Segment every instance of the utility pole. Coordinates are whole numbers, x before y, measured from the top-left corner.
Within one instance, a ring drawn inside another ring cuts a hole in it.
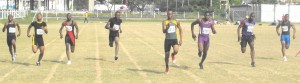
[[[212,7],[212,0],[210,0],[210,7]]]
[[[188,7],[190,5],[189,0],[188,1]]]
[[[7,0],[7,11],[9,8],[9,0]]]
[[[290,5],[292,1],[293,0],[289,0],[288,7],[288,14],[290,14]]]
[[[176,12],[178,12],[178,8],[177,3],[178,5],[178,0],[176,0]]]
[[[184,3],[185,0],[182,0],[182,6],[180,7],[183,7]]]
[[[41,0],[38,0],[38,10],[41,10]]]
[[[169,0],[167,0],[167,11],[169,11]]]

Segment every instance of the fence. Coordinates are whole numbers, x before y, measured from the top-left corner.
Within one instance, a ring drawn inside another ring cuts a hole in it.
[[[124,19],[142,20],[159,20],[166,19],[166,12],[129,12],[125,11],[121,13],[121,18]],[[44,17],[47,18],[65,18],[65,15],[68,13],[72,13],[72,17],[75,18],[83,18],[85,13],[85,11],[42,11]],[[203,17],[204,12],[173,12],[173,17],[177,19],[186,20],[194,20],[194,19]],[[92,19],[98,19],[109,18],[114,17],[114,12],[108,12],[96,11],[94,12],[89,12],[89,18]],[[215,12],[214,15],[215,19],[222,20],[224,20],[225,19],[223,13],[219,12]],[[30,13],[35,13],[39,11],[33,11]]]
[[[242,20],[246,18],[246,16],[248,16],[252,13],[254,13],[256,19],[255,20],[255,21],[260,22],[261,22],[261,12],[259,11],[251,11],[243,10],[245,11],[241,10],[236,11],[232,10],[231,12],[230,10],[230,17],[231,21],[237,21]]]

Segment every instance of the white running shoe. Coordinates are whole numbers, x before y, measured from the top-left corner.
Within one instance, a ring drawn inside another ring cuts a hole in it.
[[[287,60],[287,57],[285,56],[284,55],[283,59],[286,63]]]
[[[171,55],[173,65],[174,64],[176,64],[176,56]]]
[[[71,61],[68,61],[67,64],[70,65],[71,63]]]

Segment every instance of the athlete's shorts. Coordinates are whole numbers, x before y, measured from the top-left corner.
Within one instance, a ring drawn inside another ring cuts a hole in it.
[[[39,47],[40,46],[44,46],[44,44],[43,37],[39,37],[36,36],[32,37],[32,45],[35,45]]]
[[[283,42],[284,41],[286,45],[289,45],[290,43],[290,35],[281,35],[281,37],[280,41]]]
[[[242,39],[240,43],[241,45],[241,47],[246,47],[248,42],[248,44],[254,43],[255,36],[253,35],[242,35]]]
[[[12,40],[15,40],[16,42],[16,36],[7,36],[7,45],[10,46],[12,45]]]
[[[178,40],[176,39],[165,39],[164,46],[164,51],[166,52],[170,52],[171,47],[174,45],[178,44]]]
[[[109,42],[111,43],[115,41],[115,37],[119,37],[119,33],[117,32],[110,32],[109,35]]]
[[[75,41],[74,39],[74,44],[72,41],[70,37],[69,36],[65,36],[65,43],[69,43],[71,46],[75,46]]]
[[[198,43],[201,43],[205,46],[209,46],[210,40],[208,35],[200,35],[199,33],[198,39]]]

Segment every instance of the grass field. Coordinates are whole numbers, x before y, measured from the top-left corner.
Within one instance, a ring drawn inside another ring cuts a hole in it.
[[[297,33],[298,38],[291,41],[290,49],[286,51],[288,61],[283,63],[280,47],[279,38],[275,32],[275,26],[256,26],[255,30],[256,38],[255,42],[256,58],[256,68],[250,66],[250,50],[248,45],[246,54],[241,53],[239,44],[237,40],[236,26],[230,25],[216,25],[217,34],[210,36],[211,42],[208,56],[204,65],[205,70],[200,70],[198,66],[200,59],[197,54],[197,42],[191,38],[190,26],[190,22],[182,22],[182,26],[184,31],[183,43],[177,56],[177,62],[180,66],[171,65],[170,74],[165,74],[164,55],[163,45],[164,39],[164,35],[161,30],[161,22],[129,22],[123,21],[122,27],[124,32],[121,34],[120,45],[119,60],[114,63],[114,48],[108,47],[108,31],[104,28],[105,22],[93,21],[84,25],[82,20],[77,21],[81,32],[79,38],[76,42],[76,49],[75,53],[71,54],[72,64],[67,66],[67,61],[65,51],[64,39],[59,39],[58,31],[62,20],[48,22],[49,33],[44,35],[44,39],[46,47],[45,54],[40,66],[35,65],[39,53],[33,54],[31,50],[31,38],[26,37],[26,30],[29,24],[21,24],[22,32],[21,37],[17,38],[17,60],[12,64],[6,43],[6,34],[1,32],[0,43],[1,48],[0,53],[0,83],[39,83],[43,82],[48,83],[101,83],[175,83],[261,83],[300,83],[300,66],[296,64],[300,61],[300,57],[294,57],[300,48],[300,35]]]

